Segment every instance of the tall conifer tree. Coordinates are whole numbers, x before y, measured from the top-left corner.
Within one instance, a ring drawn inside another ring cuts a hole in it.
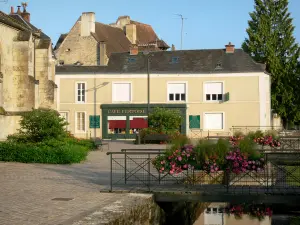
[[[249,53],[255,61],[266,64],[266,69],[271,75],[271,89],[272,109],[281,116],[285,125],[288,121],[293,122],[299,121],[300,117],[299,86],[300,84],[297,78],[297,67],[300,49],[293,35],[294,31],[293,21],[288,10],[288,0],[255,0],[255,10],[250,13],[251,20],[247,22],[249,26],[247,29],[248,38],[246,38],[242,46],[245,52]]]

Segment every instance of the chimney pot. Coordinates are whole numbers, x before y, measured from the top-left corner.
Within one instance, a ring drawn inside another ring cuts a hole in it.
[[[10,13],[11,15],[14,14],[14,8],[15,7],[11,6],[11,12]]]
[[[233,45],[230,41],[226,46],[225,44],[226,49],[226,53],[234,53],[235,49],[234,50],[235,45]]]
[[[138,47],[136,46],[132,46],[130,49],[130,55],[138,55],[139,51],[138,52]]]
[[[17,9],[17,14],[21,14],[21,12],[20,7],[22,6],[17,6],[18,10]]]

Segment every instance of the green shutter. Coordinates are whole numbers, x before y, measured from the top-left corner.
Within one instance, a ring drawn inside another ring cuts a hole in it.
[[[93,116],[95,115],[90,115],[89,118],[89,127],[92,128],[100,128],[100,117],[99,115]]]
[[[192,129],[200,129],[200,115],[189,115],[189,128]]]
[[[224,99],[226,101],[224,102],[229,101],[230,97],[229,92],[225,93]]]

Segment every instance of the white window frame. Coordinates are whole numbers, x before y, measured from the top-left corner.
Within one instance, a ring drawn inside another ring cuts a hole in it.
[[[225,81],[207,81],[203,82],[203,101],[207,103],[215,103],[224,102],[225,86]],[[209,83],[222,83],[222,100],[206,100],[206,84]]]
[[[75,111],[75,133],[86,133],[87,129],[87,112],[85,111]],[[85,130],[78,130],[77,127],[77,113],[84,113],[85,117]]]
[[[70,123],[69,120],[70,115],[70,111],[59,111],[59,114],[64,113],[65,113],[67,114],[66,118],[66,122]],[[69,125],[65,126],[66,128],[66,130],[69,130]]]
[[[180,102],[188,102],[188,82],[186,81],[168,81],[167,84],[167,102],[173,103]],[[185,84],[185,100],[169,100],[169,84]]]
[[[75,102],[78,104],[83,104],[87,103],[87,82],[85,81],[79,81],[75,82]],[[78,101],[78,90],[77,88],[79,83],[84,83],[85,85],[85,99],[84,103],[83,101]]]
[[[130,81],[114,81],[116,82],[112,82],[112,94],[111,92],[112,96],[111,94],[112,99],[112,103],[131,103],[133,100],[133,89],[132,82]],[[115,84],[130,84],[130,101],[115,101],[114,98]]]
[[[202,130],[207,131],[224,131],[225,129],[225,112],[219,111],[213,111],[209,112],[203,112],[203,127],[204,129]],[[223,126],[222,129],[208,129],[206,128],[206,124],[205,120],[206,122],[205,115],[208,114],[221,114],[221,112],[223,116],[222,117]]]

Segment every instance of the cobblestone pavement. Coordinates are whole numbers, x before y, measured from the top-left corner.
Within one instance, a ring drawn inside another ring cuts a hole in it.
[[[100,191],[107,188],[109,183],[109,158],[104,150],[103,152],[97,151],[90,152],[87,160],[83,163],[71,165],[56,165],[34,164],[10,163],[0,162],[0,225],[33,225],[40,224],[63,225],[72,224],[86,215],[116,201],[127,197],[127,194],[100,193]],[[135,145],[123,142],[112,142],[110,145],[110,151],[119,151],[123,148],[165,148],[161,145]],[[73,199],[68,201],[62,201],[66,198]],[[64,199],[51,200],[55,198],[62,198]]]

